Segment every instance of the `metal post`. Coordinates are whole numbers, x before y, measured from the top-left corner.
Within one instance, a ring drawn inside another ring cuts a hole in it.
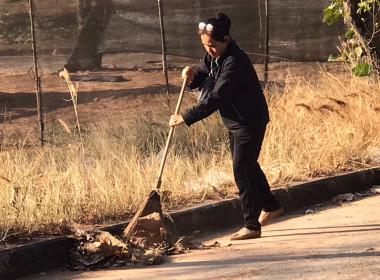
[[[168,101],[169,103],[169,87],[168,76],[166,60],[166,46],[165,33],[163,20],[162,11],[161,13],[162,7],[161,2],[160,0],[156,0],[158,1],[158,7],[160,26],[161,35],[162,49],[162,60],[163,72],[165,77],[166,87]]]
[[[42,109],[41,98],[41,83],[38,71],[37,60],[36,43],[35,36],[34,21],[33,4],[33,0],[29,0],[29,11],[31,30],[32,43],[33,55],[33,59],[35,75],[36,91],[36,96],[37,106],[38,118],[40,129],[40,136],[41,146],[44,146],[44,125]]]

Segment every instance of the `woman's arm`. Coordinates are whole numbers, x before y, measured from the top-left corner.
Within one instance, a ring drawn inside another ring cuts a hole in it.
[[[199,87],[206,78],[208,77],[210,70],[211,57],[208,56],[210,55],[205,54],[202,63],[201,63],[195,68],[194,73],[193,79],[191,83],[188,86],[192,89]],[[185,66],[185,68],[184,71],[186,68]]]
[[[234,92],[238,92],[241,85],[241,80],[244,75],[244,70],[236,58],[230,57],[223,63],[221,71],[221,76],[217,80],[215,84],[214,89],[208,94],[207,98],[200,101],[197,105],[183,113],[182,117],[188,126],[198,121],[207,117],[217,110],[231,98],[231,96]]]

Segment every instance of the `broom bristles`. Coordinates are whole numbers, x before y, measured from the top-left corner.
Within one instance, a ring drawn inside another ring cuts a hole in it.
[[[149,195],[145,200],[142,205],[138,210],[135,215],[124,230],[123,234],[126,239],[126,240],[130,240],[134,233],[140,217],[146,216],[152,213],[157,212],[158,212],[161,218],[162,214],[162,210],[161,207],[160,196],[157,190],[152,190]]]

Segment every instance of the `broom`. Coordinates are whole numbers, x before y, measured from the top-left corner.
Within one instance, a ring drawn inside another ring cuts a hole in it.
[[[138,210],[135,215],[124,230],[123,234],[126,240],[130,240],[134,233],[140,217],[143,217],[150,214],[155,212],[159,213],[160,217],[162,216],[162,212],[159,191],[161,186],[162,180],[162,175],[169,147],[174,131],[174,127],[171,127],[169,132],[160,166],[158,176],[158,178],[155,189],[152,190],[148,196],[143,202],[141,206]],[[174,115],[178,114],[182,100],[187,80],[188,79],[184,79],[183,83],[177,104],[175,110]]]

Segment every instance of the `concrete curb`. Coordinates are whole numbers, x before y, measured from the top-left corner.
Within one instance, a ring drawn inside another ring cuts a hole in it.
[[[341,193],[357,192],[365,190],[375,185],[380,185],[380,168],[375,168],[329,177],[293,186],[287,189],[277,189],[273,190],[274,193],[284,207],[284,212],[304,207],[330,199],[334,196]],[[0,251],[0,279],[9,280],[14,279],[49,270],[63,267],[68,260],[68,255],[69,249],[74,245],[74,240],[65,237],[56,238],[22,246],[15,248]],[[178,231],[181,234],[190,234],[195,231],[200,229],[204,232],[234,226],[242,223],[240,203],[238,199],[227,200],[198,207],[178,212],[170,213]],[[123,223],[108,227],[102,229],[114,234],[120,234],[128,223]]]
[[[304,207],[331,199],[332,197],[342,193],[358,192],[380,184],[380,168],[375,168],[366,170],[354,172],[332,177],[329,177],[293,186],[286,189],[276,189],[272,191],[283,207],[285,212]],[[171,214],[177,229],[182,234],[190,234],[196,230],[212,230],[224,228],[231,226],[242,224],[242,215],[239,199],[231,199],[225,201],[196,208]]]
[[[14,279],[53,269],[63,267],[68,260],[68,252],[74,245],[74,239],[63,237],[59,237],[48,240],[38,242],[11,249],[8,249],[0,251],[0,279],[6,280]]]

